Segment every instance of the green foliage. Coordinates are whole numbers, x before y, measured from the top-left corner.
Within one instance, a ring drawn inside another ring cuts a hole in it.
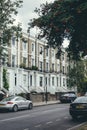
[[[87,35],[86,37],[87,31],[87,0],[55,0],[53,3],[49,3],[49,5],[46,1],[46,4],[42,4],[40,9],[37,9],[36,7],[35,11],[39,16],[39,18],[33,19],[31,20],[30,25],[31,27],[38,26],[41,30],[40,35],[39,37],[43,38],[43,37],[47,39],[49,45],[54,46],[56,45],[59,49],[62,44],[64,37],[68,38],[70,41],[70,43],[68,49],[67,49],[70,54],[72,54],[72,58],[76,60],[80,58],[80,56],[83,56],[87,54]],[[81,54],[83,55],[80,55]]]
[[[17,15],[18,11],[17,12],[17,8],[20,8],[22,6],[22,2],[24,1],[20,0],[15,1],[9,0],[0,0],[0,45],[2,41],[3,44],[6,44],[9,40],[11,38],[13,26],[11,29],[11,25],[13,25],[14,20],[15,22],[14,15]]]
[[[32,66],[32,68],[30,69],[34,70],[38,70],[38,67],[36,66]]]
[[[69,77],[69,82],[68,80],[69,84],[69,88],[70,86],[71,88],[75,86],[77,86],[77,91],[80,92],[86,92],[87,90],[87,76],[85,72],[86,72],[85,65],[84,61],[79,61],[75,63],[74,62],[73,67],[70,67],[68,75]]]
[[[20,66],[20,68],[25,68],[26,66],[26,64],[25,63],[21,63]]]
[[[16,40],[18,43],[18,39],[21,38],[22,38],[22,31],[21,24],[19,22],[17,26],[12,26],[11,29],[11,34],[14,34],[16,36]]]
[[[21,0],[16,0],[18,1],[12,0],[0,0],[0,58],[2,58],[1,55],[2,57],[3,50],[3,46],[4,46],[8,45],[12,36],[14,31],[19,32],[19,27],[20,29],[19,25],[18,27],[13,26],[13,22],[15,21],[14,16],[15,14],[16,16],[18,12],[17,9],[21,7],[22,7],[22,5],[23,1]],[[18,35],[16,32],[17,36],[18,36]]]
[[[11,16],[13,15],[17,15],[18,11],[17,12],[17,8],[20,8],[22,6],[22,2],[24,1],[20,0],[16,0],[18,1],[12,0],[0,0],[0,31],[2,31],[8,27],[9,25],[13,24],[13,23],[15,19]]]
[[[9,86],[6,73],[8,71],[5,69],[3,69],[3,87],[8,90],[9,88]]]

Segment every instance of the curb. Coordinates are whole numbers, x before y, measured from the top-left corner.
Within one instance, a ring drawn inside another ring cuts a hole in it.
[[[49,105],[58,104],[60,102],[58,101],[57,102],[53,102],[52,103],[50,102],[49,102],[45,103],[47,102],[36,103],[34,104],[33,102],[33,106],[36,107]]]
[[[77,130],[78,129],[82,126],[84,126],[87,122],[84,122],[80,124],[75,126],[68,129],[66,130]]]

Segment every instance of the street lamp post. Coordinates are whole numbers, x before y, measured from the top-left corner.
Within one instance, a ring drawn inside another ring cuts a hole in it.
[[[47,88],[47,84],[46,87],[46,95],[45,93],[46,100],[46,104],[48,100],[48,98]]]
[[[44,92],[46,104],[48,100],[47,87],[47,79],[45,75],[46,74],[45,71],[46,71],[45,66],[46,61],[45,54],[45,48],[46,50],[45,41],[44,44]]]
[[[28,35],[28,51],[29,49],[29,45],[30,39],[29,41],[30,33],[30,28],[29,26],[27,31]],[[29,90],[29,75],[30,71],[28,69],[28,92]],[[29,66],[29,50],[28,52],[28,68]],[[30,99],[30,91],[28,94],[28,98]]]
[[[2,89],[3,85],[2,86],[3,82],[3,74],[2,61],[2,55],[0,54],[0,90]],[[3,31],[0,30],[0,49],[1,53],[0,51],[1,54],[2,53],[2,49],[3,37]]]

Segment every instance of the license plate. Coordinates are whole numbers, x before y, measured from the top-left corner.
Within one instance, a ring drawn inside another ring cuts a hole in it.
[[[75,107],[78,109],[84,108],[84,106],[79,106],[81,105]]]

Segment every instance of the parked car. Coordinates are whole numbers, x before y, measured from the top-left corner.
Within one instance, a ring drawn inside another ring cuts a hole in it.
[[[72,102],[77,98],[76,94],[72,93],[67,93],[62,95],[61,95],[59,99],[61,103],[68,103]]]
[[[80,116],[87,116],[87,96],[80,96],[82,97],[77,97],[74,101],[74,102],[70,104],[69,112],[73,119],[75,119]]]
[[[0,109],[8,109],[8,110],[16,112],[20,109],[32,109],[33,108],[33,104],[32,101],[26,99],[20,96],[10,96],[6,98],[4,98],[4,99],[0,101]]]

